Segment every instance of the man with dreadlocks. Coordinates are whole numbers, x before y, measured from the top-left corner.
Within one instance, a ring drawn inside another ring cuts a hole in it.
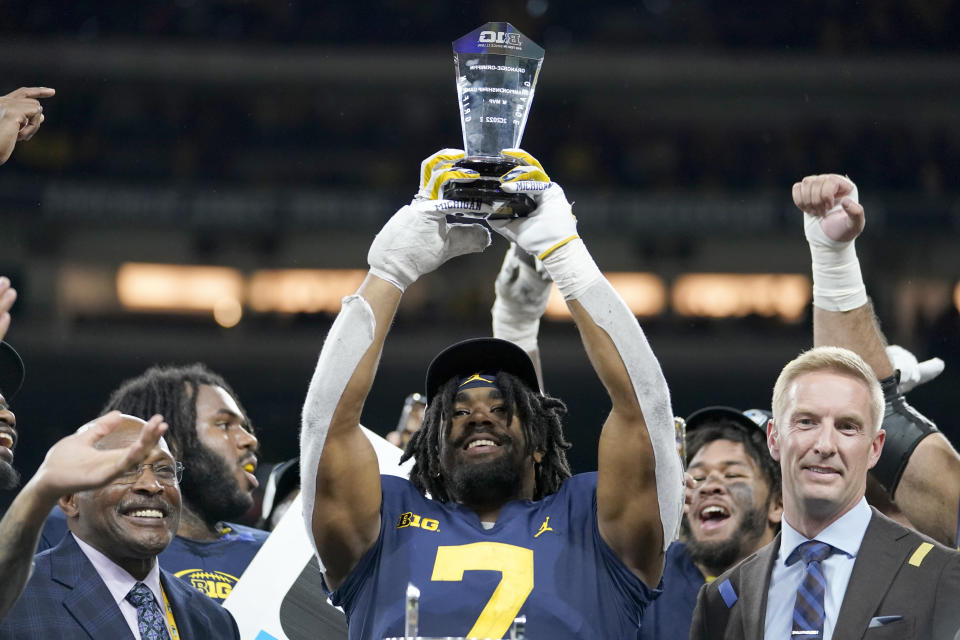
[[[475,180],[477,173],[452,166],[464,152],[444,149],[422,163],[420,190],[411,204],[400,209],[374,239],[368,255],[370,272],[355,295],[348,296],[325,341],[305,399],[301,440],[301,466],[304,521],[324,569],[325,587],[347,613],[351,640],[404,635],[404,604],[408,583],[420,589],[419,635],[501,638],[518,616],[526,616],[526,633],[541,638],[635,638],[646,606],[658,594],[665,549],[677,533],[683,500],[683,480],[666,381],[635,318],[601,273],[578,235],[570,204],[535,159],[519,149],[503,151],[522,165],[500,178],[503,192],[528,194],[538,206],[528,218],[488,221],[489,226],[541,262],[566,299],[592,364],[609,395],[613,407],[600,433],[598,472],[570,477],[561,422],[565,405],[540,391],[533,364],[521,347],[495,338],[463,341],[443,351],[430,364],[426,379],[427,407],[423,426],[411,439],[404,455],[416,461],[409,480],[379,475],[377,458],[358,424],[388,330],[405,288],[453,257],[483,250],[491,243],[488,229],[455,217],[466,212],[477,216],[477,205],[438,198],[444,182]]]
[[[174,541],[158,556],[161,566],[216,601],[223,602],[269,534],[260,530],[228,522],[245,514],[253,504],[252,492],[259,485],[253,474],[256,468],[258,442],[246,413],[233,390],[224,379],[200,363],[187,366],[153,366],[139,376],[125,381],[113,392],[103,411],[117,410],[135,416],[165,415],[169,428],[165,437],[176,459],[184,464],[184,476],[181,483],[182,507],[180,522]],[[41,551],[58,543],[67,529],[63,512],[55,510],[46,524],[40,546]]]

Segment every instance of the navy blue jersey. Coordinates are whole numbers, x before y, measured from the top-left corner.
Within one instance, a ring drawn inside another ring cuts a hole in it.
[[[350,640],[364,640],[403,635],[404,603],[408,581],[420,589],[419,635],[502,638],[517,615],[526,615],[528,637],[558,640],[577,638],[604,639],[637,638],[645,607],[660,591],[648,587],[625,566],[599,535],[596,513],[596,472],[568,478],[556,493],[538,501],[513,501],[504,506],[494,527],[486,530],[473,511],[452,503],[440,503],[423,497],[408,480],[382,475],[381,531],[376,543],[331,597],[347,612]]]
[[[678,541],[671,544],[667,549],[663,577],[663,592],[648,608],[643,618],[640,636],[641,640],[687,640],[699,590],[705,582],[704,577],[688,556],[685,544]]]
[[[237,524],[223,523],[220,539],[212,541],[198,541],[176,536],[168,547],[157,556],[161,567],[206,595],[221,603],[229,594],[268,536],[268,532]]]
[[[157,556],[162,568],[221,604],[268,537],[268,532],[236,524],[224,523],[222,534],[218,540],[206,542],[176,536],[168,547]],[[66,517],[58,507],[53,510],[44,525],[38,546],[38,553],[59,544],[67,531]]]

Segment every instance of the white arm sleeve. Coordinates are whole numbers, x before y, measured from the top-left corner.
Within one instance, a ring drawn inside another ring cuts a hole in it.
[[[376,323],[373,311],[365,299],[356,294],[343,299],[341,311],[334,322],[326,338],[308,389],[302,413],[302,424],[300,440],[300,458],[302,513],[310,541],[317,553],[312,527],[318,464],[333,415],[348,382],[365,354],[373,342]]]
[[[659,364],[638,322],[624,302],[605,278],[601,278],[586,288],[577,300],[598,326],[610,336],[623,360],[642,411],[654,452],[657,490],[665,549],[678,535],[684,500],[684,481],[682,464],[676,448],[674,422],[668,387]]]

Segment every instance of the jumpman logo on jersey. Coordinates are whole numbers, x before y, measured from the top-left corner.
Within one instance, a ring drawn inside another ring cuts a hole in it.
[[[532,537],[537,538],[542,534],[548,531],[554,531],[549,525],[550,516],[548,516],[545,520],[540,526],[539,531]]]
[[[491,384],[494,382],[492,379],[484,377],[479,373],[475,373],[460,382],[459,387],[462,387],[470,382],[479,381],[485,382]]]

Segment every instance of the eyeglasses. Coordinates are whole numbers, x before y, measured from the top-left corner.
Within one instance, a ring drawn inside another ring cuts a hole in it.
[[[179,462],[175,462],[172,466],[168,463],[141,463],[130,469],[124,472],[114,480],[114,484],[134,484],[139,478],[145,468],[150,468],[156,481],[165,486],[175,486],[182,480],[184,468],[183,464]]]

